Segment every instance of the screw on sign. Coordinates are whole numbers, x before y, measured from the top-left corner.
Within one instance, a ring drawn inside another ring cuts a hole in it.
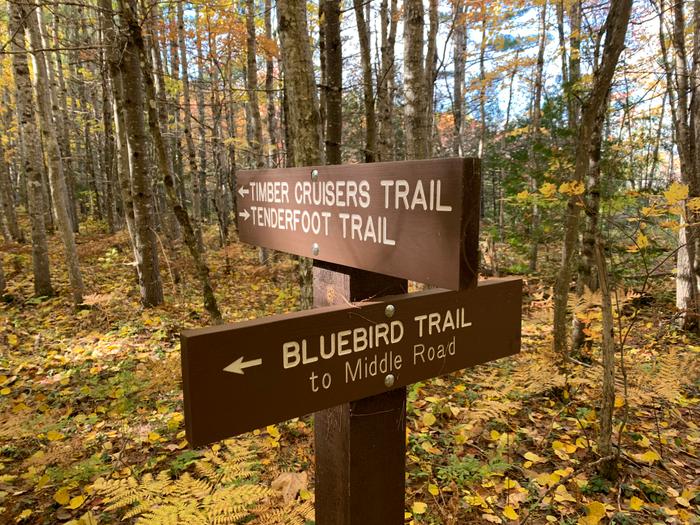
[[[479,199],[478,163],[470,158],[246,172],[239,173],[239,224],[241,239],[293,253],[314,256],[314,310],[182,332],[182,368],[187,437],[192,446],[198,446],[315,411],[316,491],[316,523],[320,525],[398,525],[404,521],[406,385],[514,354],[519,351],[522,285],[519,279],[493,279],[476,284]],[[435,289],[408,295],[406,278],[448,286],[455,291]],[[247,399],[239,405],[221,417],[229,399]]]

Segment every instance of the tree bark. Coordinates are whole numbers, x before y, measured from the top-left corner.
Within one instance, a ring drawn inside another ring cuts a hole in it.
[[[270,145],[267,165],[271,167],[278,167],[280,162],[279,155],[279,127],[276,106],[276,95],[274,89],[274,65],[272,53],[266,51],[266,68],[265,85],[267,104],[267,125]],[[272,9],[271,4],[271,0],[265,0],[264,19],[265,36],[270,42],[273,40],[271,16]]]
[[[388,6],[388,0],[382,0],[380,8],[381,40],[381,73],[377,82],[377,102],[378,124],[377,151],[377,160],[382,161],[392,160],[394,156],[394,146],[393,103],[395,68],[394,61],[396,33],[398,23],[397,10],[397,0],[391,0],[391,7]]]
[[[600,283],[602,320],[602,352],[603,370],[601,406],[599,416],[598,452],[602,457],[607,458],[599,468],[601,475],[610,480],[614,480],[617,476],[617,461],[613,454],[612,436],[613,426],[613,416],[615,396],[615,357],[614,324],[611,296],[607,267],[602,246],[602,241],[597,230],[595,246],[595,256]]]
[[[148,54],[141,30],[136,17],[137,12],[134,4],[123,7],[124,18],[128,29],[127,47],[133,48],[145,69],[141,73],[145,88],[149,130],[153,141],[158,167],[162,177],[167,200],[182,230],[185,243],[193,259],[198,277],[201,283],[205,307],[215,323],[220,323],[222,319],[212,287],[209,276],[210,272],[198,243],[193,225],[186,208],[180,200],[177,194],[173,169],[168,151],[160,129],[159,107],[156,100],[156,91]]]
[[[425,70],[423,60],[423,53],[424,41],[423,37],[424,25],[424,9],[422,0],[406,0],[404,6],[405,15],[404,26],[404,79],[406,104],[405,109],[405,124],[407,159],[423,159],[428,157],[429,151],[429,129],[426,121],[427,111],[427,92],[425,84]]]
[[[120,65],[123,93],[123,109],[125,130],[129,155],[133,201],[137,264],[140,269],[141,281],[140,292],[142,304],[147,307],[163,303],[163,293],[156,239],[153,209],[153,190],[150,175],[146,131],[144,119],[145,103],[143,92],[144,80],[138,50],[131,38],[126,38]],[[136,7],[133,0],[120,0],[121,15],[125,20],[129,20],[128,31],[140,31],[140,27],[136,21]]]
[[[28,199],[31,228],[34,287],[36,296],[50,296],[54,294],[51,282],[45,219],[46,213],[46,204],[43,186],[43,163],[41,159],[41,144],[33,110],[34,106],[34,97],[31,84],[25,40],[26,16],[22,6],[14,2],[8,2],[9,12],[9,32],[11,36],[12,63],[16,89],[16,101],[19,124],[22,136],[21,156],[28,187]]]
[[[623,48],[631,11],[632,0],[621,0],[611,4],[605,23],[606,32],[603,56],[600,67],[594,71],[591,91],[582,103],[581,120],[577,135],[575,165],[573,181],[582,183],[588,171],[589,163],[589,151],[596,121],[610,89],[615,69],[621,52]],[[571,278],[571,265],[578,235],[580,212],[578,197],[572,195],[567,204],[565,222],[565,234],[562,250],[561,264],[554,288],[553,348],[563,359],[568,353],[566,321],[568,296]]]
[[[460,157],[463,155],[463,138],[462,134],[463,118],[463,90],[465,78],[466,48],[467,50],[466,29],[466,13],[465,6],[462,0],[456,0],[453,5],[454,31],[453,29],[454,47],[454,68],[453,91],[453,119],[454,123],[453,138],[453,155]]]
[[[540,126],[541,122],[541,100],[543,87],[544,54],[546,45],[547,31],[546,23],[547,1],[545,0],[541,8],[540,17],[540,30],[537,59],[535,71],[530,134],[529,139],[530,145],[528,155],[529,159],[528,180],[530,193],[534,194],[537,190],[537,180],[534,175],[538,171],[539,165],[535,157],[537,150],[536,146],[540,140],[541,136]],[[532,216],[530,229],[529,273],[536,272],[540,232],[540,212],[539,207],[535,201],[532,207]]]
[[[325,34],[326,71],[327,75],[326,84],[326,123],[325,142],[326,160],[328,164],[338,164],[342,162],[341,152],[342,130],[342,84],[343,80],[342,71],[342,48],[340,28],[340,0],[323,0],[326,29]]]
[[[313,71],[312,55],[307,36],[306,4],[298,0],[280,0],[277,5],[282,56],[288,100],[286,107],[288,128],[293,147],[293,165],[298,166],[323,165],[323,159],[319,127],[320,123]],[[301,258],[299,264],[300,278],[302,290],[301,297],[301,309],[308,309],[313,305],[312,263],[310,259]]]
[[[252,119],[253,135],[253,139],[252,144],[249,144],[254,162],[255,168],[261,168],[265,166],[263,150],[262,125],[257,95],[257,64],[256,55],[257,51],[255,27],[255,5],[254,0],[246,0],[247,57],[246,80],[246,86],[248,97],[248,102]]]
[[[8,166],[5,160],[5,151],[1,140],[0,143],[0,205],[4,222],[0,221],[3,225],[3,234],[7,237],[7,241],[24,242],[22,231],[20,230],[16,214],[14,192]]]
[[[365,162],[374,162],[376,155],[376,125],[375,106],[371,57],[371,52],[369,28],[363,12],[364,2],[361,0],[353,0],[359,40],[363,83],[363,102],[365,115],[365,137],[364,158]]]
[[[186,44],[184,14],[184,2],[180,0],[177,4],[178,30],[178,42],[183,92],[183,99],[184,113],[183,130],[186,142],[189,172],[192,188],[192,225],[200,251],[205,248],[202,241],[201,224],[202,219],[201,200],[200,175],[197,163],[197,154],[192,133],[192,117],[189,72],[189,63]]]

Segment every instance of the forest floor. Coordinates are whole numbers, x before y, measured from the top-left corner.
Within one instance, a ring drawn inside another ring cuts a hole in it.
[[[140,307],[126,234],[104,235],[93,225],[85,225],[79,239],[79,252],[88,294],[85,307],[77,311],[71,306],[58,237],[52,236],[51,249],[57,297],[33,298],[29,247],[7,246],[4,265],[9,289],[0,306],[0,523],[49,524],[168,523],[313,523],[313,428],[310,416],[285,422],[200,450],[191,450],[184,438],[180,373],[179,333],[183,328],[207,325],[189,262],[183,258],[163,263],[165,306],[145,310]],[[597,344],[565,366],[557,366],[551,348],[549,288],[536,279],[524,283],[522,352],[517,356],[413,385],[409,390],[406,524],[512,523],[617,524],[700,523],[700,340],[675,330],[670,277],[656,282],[649,294],[620,293],[618,327],[629,332],[624,345],[625,382],[619,372],[615,416],[615,441],[620,443],[620,476],[614,483],[597,477],[595,444],[601,377]],[[284,255],[268,266],[257,265],[257,250],[235,243],[219,250],[211,233],[208,256],[225,321],[230,322],[295,310],[298,298],[294,261]],[[590,335],[595,341],[600,331],[596,297],[591,295],[576,308],[590,323]]]

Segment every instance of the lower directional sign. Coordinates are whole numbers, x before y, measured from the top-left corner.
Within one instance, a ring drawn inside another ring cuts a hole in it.
[[[187,438],[191,445],[200,446],[270,424],[373,395],[395,388],[517,353],[520,347],[522,281],[515,279],[494,279],[479,283],[478,287],[461,291],[433,290],[384,298],[380,301],[359,303],[345,307],[330,307],[214,327],[185,331],[182,335],[182,368]]]

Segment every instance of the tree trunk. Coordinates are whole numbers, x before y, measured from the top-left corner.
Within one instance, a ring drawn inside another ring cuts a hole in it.
[[[690,199],[700,196],[700,149],[696,144],[700,131],[700,84],[695,73],[700,66],[700,39],[697,28],[699,13],[696,1],[694,41],[691,65],[689,63],[685,37],[687,30],[683,2],[673,2],[669,9],[673,16],[671,40],[672,60],[666,44],[664,32],[665,16],[667,9],[665,1],[661,0],[659,6],[659,39],[666,76],[672,113],[672,120],[680,164],[680,174],[681,182],[688,185]],[[700,326],[698,319],[700,312],[698,282],[697,273],[700,269],[697,258],[700,257],[698,243],[700,239],[697,223],[699,218],[697,213],[690,211],[683,202],[684,211],[681,218],[681,228],[678,234],[678,245],[679,249],[676,261],[676,305],[680,313],[679,324],[683,330],[697,330]]]
[[[54,113],[60,150],[64,161],[65,182],[68,195],[68,208],[74,233],[79,233],[79,224],[76,193],[76,184],[72,154],[69,125],[65,121],[62,109],[66,108],[67,88],[64,75],[60,51],[56,51],[54,55],[56,64],[56,71],[54,75],[52,61],[47,57],[53,100],[52,104],[57,108]],[[53,46],[60,50],[61,45],[59,39],[59,18],[58,13],[54,13],[53,22]],[[45,43],[42,47],[48,47]]]
[[[606,29],[604,51],[600,67],[594,71],[591,91],[582,104],[581,120],[577,135],[575,165],[573,181],[582,183],[588,171],[589,163],[589,152],[596,121],[609,92],[616,66],[623,47],[631,10],[632,0],[622,0],[611,4],[605,24]],[[565,221],[565,235],[562,250],[562,258],[554,289],[553,349],[563,358],[567,356],[567,335],[566,322],[568,295],[571,277],[571,265],[579,229],[579,212],[578,197],[574,195],[568,200]]]
[[[196,41],[198,81],[196,91],[197,95],[199,140],[198,156],[199,154],[200,202],[202,217],[208,221],[209,217],[208,194],[206,181],[207,169],[207,153],[206,120],[204,84],[204,57],[202,47],[202,32],[205,30],[197,25]],[[197,22],[199,22],[200,11],[198,7],[195,7],[195,14]]]
[[[591,144],[589,152],[589,166],[586,178],[586,191],[584,195],[585,228],[583,234],[581,254],[578,271],[578,275],[576,293],[579,298],[587,288],[592,291],[598,290],[598,283],[593,272],[596,262],[595,253],[599,227],[599,213],[601,192],[600,175],[600,166],[603,132],[603,126],[608,105],[609,96],[606,96],[605,102],[601,107],[601,111],[595,123],[591,139]],[[575,352],[582,347],[585,340],[584,330],[585,326],[574,314],[572,333],[572,348]]]
[[[145,103],[143,92],[144,82],[138,50],[131,38],[126,38],[120,65],[123,91],[123,109],[125,130],[129,154],[132,192],[133,196],[134,221],[137,258],[137,264],[140,268],[141,282],[140,291],[142,304],[147,307],[163,303],[163,294],[153,211],[153,191],[150,177],[146,130],[144,121]],[[132,21],[136,27],[128,27],[132,31],[141,29],[135,21],[136,14],[134,0],[120,0],[121,16]]]
[[[376,155],[376,123],[372,68],[371,65],[371,52],[369,28],[363,12],[364,2],[361,0],[353,0],[354,9],[357,23],[357,27],[360,46],[360,52],[362,69],[363,87],[363,100],[365,116],[365,141],[364,156],[365,162],[374,162]],[[342,62],[337,66],[342,68]]]
[[[2,215],[4,219],[4,233],[9,241],[24,242],[23,234],[19,227],[16,214],[14,192],[8,166],[5,160],[5,151],[1,140],[0,142],[0,206],[2,210]]]
[[[184,15],[184,2],[177,2],[178,32],[178,42],[181,70],[184,112],[183,131],[185,136],[187,151],[189,171],[192,187],[192,225],[200,251],[205,248],[202,241],[201,224],[202,219],[201,200],[200,175],[197,164],[197,154],[192,133],[192,118],[189,73],[189,64],[186,45]]]
[[[255,5],[254,0],[246,0],[247,57],[246,78],[246,86],[248,97],[248,103],[252,120],[253,141],[249,145],[253,159],[256,168],[261,168],[265,166],[263,150],[262,126],[257,94],[257,72],[256,49],[255,18]]]
[[[34,102],[25,43],[25,30],[26,18],[23,7],[13,2],[8,2],[9,12],[9,32],[11,36],[12,63],[16,89],[16,101],[19,125],[22,136],[21,156],[28,187],[28,199],[31,228],[34,287],[36,296],[50,296],[54,293],[51,282],[45,219],[46,211],[46,203],[43,188],[43,163],[41,157],[41,144],[33,110]]]
[[[423,159],[428,157],[429,151],[429,128],[426,121],[427,111],[427,90],[425,84],[425,72],[423,60],[423,53],[424,9],[422,0],[406,0],[404,6],[405,13],[404,30],[404,74],[405,96],[406,101],[405,114],[406,123],[405,127],[407,158],[412,159]]]
[[[462,0],[456,0],[453,5],[454,31],[453,29],[454,47],[454,63],[453,96],[453,115],[454,125],[452,150],[454,155],[460,157],[463,155],[463,138],[462,134],[463,118],[463,90],[465,78],[466,48],[467,43],[466,36],[466,15],[465,6]]]
[[[326,163],[331,164],[338,164],[342,162],[341,152],[342,130],[342,83],[343,79],[342,72],[342,46],[340,28],[340,0],[322,0],[324,4],[325,26],[325,36],[326,70],[327,74],[326,85],[326,126],[325,139]]]
[[[539,163],[535,157],[537,150],[536,146],[541,138],[540,126],[541,122],[541,101],[543,85],[544,54],[546,45],[547,31],[546,23],[547,1],[541,7],[539,44],[535,71],[530,134],[529,141],[528,163],[529,165],[528,174],[529,191],[534,194],[537,190],[537,180],[534,174],[539,170]],[[540,231],[540,212],[539,207],[535,201],[532,208],[532,216],[530,228],[530,236],[531,242],[529,254],[529,273],[536,273]]]
[[[435,142],[433,138],[435,128],[433,120],[434,114],[434,88],[437,77],[437,35],[439,26],[438,9],[438,0],[429,0],[429,26],[427,38],[427,45],[424,70],[425,108],[425,117],[426,135],[428,143],[427,148],[427,156],[429,157],[433,155],[432,147]]]
[[[145,68],[141,73],[145,87],[149,129],[154,146],[158,167],[162,177],[167,200],[182,230],[185,243],[193,259],[198,277],[202,286],[205,307],[215,323],[220,323],[222,319],[211,285],[209,276],[210,272],[198,243],[195,231],[186,208],[180,200],[177,194],[174,174],[171,162],[160,128],[159,106],[156,99],[156,91],[150,64],[150,60],[136,15],[136,9],[134,3],[123,7],[124,18],[128,29],[127,48],[131,48],[137,52],[141,63]]]
[[[598,451],[601,457],[607,458],[601,465],[599,469],[602,476],[613,481],[617,476],[617,461],[613,454],[612,436],[613,426],[613,416],[615,396],[615,357],[614,324],[611,296],[611,291],[608,278],[608,273],[601,240],[598,232],[596,232],[595,251],[595,256],[600,283],[602,320],[602,353],[603,369],[601,405],[599,417]]]
[[[382,0],[380,8],[381,40],[381,73],[377,82],[377,107],[378,117],[377,160],[382,161],[393,160],[395,147],[393,117],[393,94],[395,70],[394,59],[397,24],[397,0],[391,0],[391,7],[388,6],[388,0]]]
[[[271,167],[278,167],[280,162],[279,155],[279,127],[276,109],[276,97],[274,89],[274,67],[273,56],[269,51],[266,55],[266,68],[265,85],[267,104],[267,123],[270,145],[267,165]],[[273,40],[271,15],[272,9],[271,4],[271,0],[265,0],[264,18],[265,35],[269,42]]]
[[[286,107],[288,128],[294,151],[293,165],[298,166],[322,165],[323,161],[319,127],[320,123],[313,71],[313,63],[307,33],[306,6],[304,2],[294,1],[279,1],[277,5],[282,56],[288,100]],[[299,267],[302,290],[301,297],[301,309],[309,309],[313,304],[312,261],[306,258],[300,258]]]

